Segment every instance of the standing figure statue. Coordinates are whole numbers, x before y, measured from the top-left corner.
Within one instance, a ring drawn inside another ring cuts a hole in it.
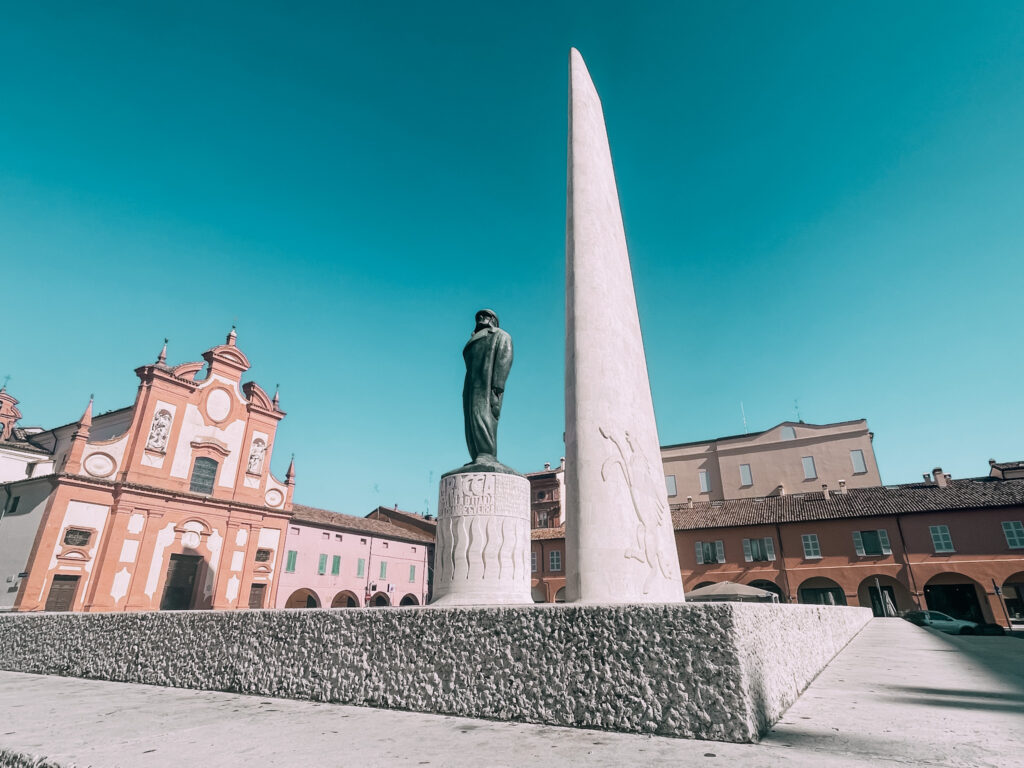
[[[466,368],[463,397],[466,442],[471,460],[466,466],[475,465],[480,471],[514,472],[497,461],[497,430],[505,385],[513,360],[513,350],[511,336],[500,328],[497,315],[489,309],[482,309],[475,314],[476,326],[463,352]]]

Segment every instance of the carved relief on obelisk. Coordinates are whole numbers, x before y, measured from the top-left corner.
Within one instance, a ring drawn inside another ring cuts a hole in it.
[[[578,50],[570,53],[570,98],[566,268],[567,290],[566,315],[566,555],[568,600],[588,602],[676,602],[684,600],[636,302],[630,265],[601,102]]]

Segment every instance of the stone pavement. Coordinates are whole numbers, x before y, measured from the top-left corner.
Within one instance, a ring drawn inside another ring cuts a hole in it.
[[[826,669],[759,744],[730,744],[581,730],[138,685],[0,672],[0,767],[35,765],[14,755],[46,756],[57,766],[112,766],[157,768],[195,764],[208,768],[262,764],[283,768],[291,766],[482,766],[638,765],[712,766],[730,764],[752,768],[775,766],[1018,766],[1024,763],[1024,641],[1009,637],[950,637],[895,619],[874,619]]]

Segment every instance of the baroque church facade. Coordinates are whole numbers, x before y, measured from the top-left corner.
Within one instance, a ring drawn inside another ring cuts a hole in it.
[[[16,402],[7,395],[4,432],[0,440],[0,520],[5,531],[0,544],[0,610],[124,611],[174,609],[222,609],[271,607],[281,571],[287,526],[292,514],[294,463],[282,481],[270,473],[277,426],[284,415],[277,400],[255,383],[241,381],[251,363],[237,345],[234,328],[223,343],[204,352],[200,361],[168,366],[165,345],[156,362],[135,370],[140,381],[134,405],[94,417],[91,401],[79,421],[49,430],[15,430],[13,418]]]

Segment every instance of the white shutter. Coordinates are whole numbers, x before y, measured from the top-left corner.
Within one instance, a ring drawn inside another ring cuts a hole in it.
[[[765,537],[764,542],[765,548],[767,555],[769,561],[775,561],[776,559],[773,542],[773,539],[770,537]]]
[[[885,555],[890,555],[892,554],[889,540],[886,529],[879,529],[877,531],[882,552]]]
[[[862,537],[860,531],[853,531],[853,538],[855,546],[856,554],[860,556],[864,556],[865,552]]]
[[[744,539],[743,542],[744,557],[746,562],[752,562],[753,558],[751,548],[751,544],[750,539]]]
[[[719,540],[715,542],[718,563],[725,563],[724,546],[723,541]]]
[[[696,556],[696,560],[697,564],[704,564],[703,555],[702,541],[697,541],[695,545]]]

